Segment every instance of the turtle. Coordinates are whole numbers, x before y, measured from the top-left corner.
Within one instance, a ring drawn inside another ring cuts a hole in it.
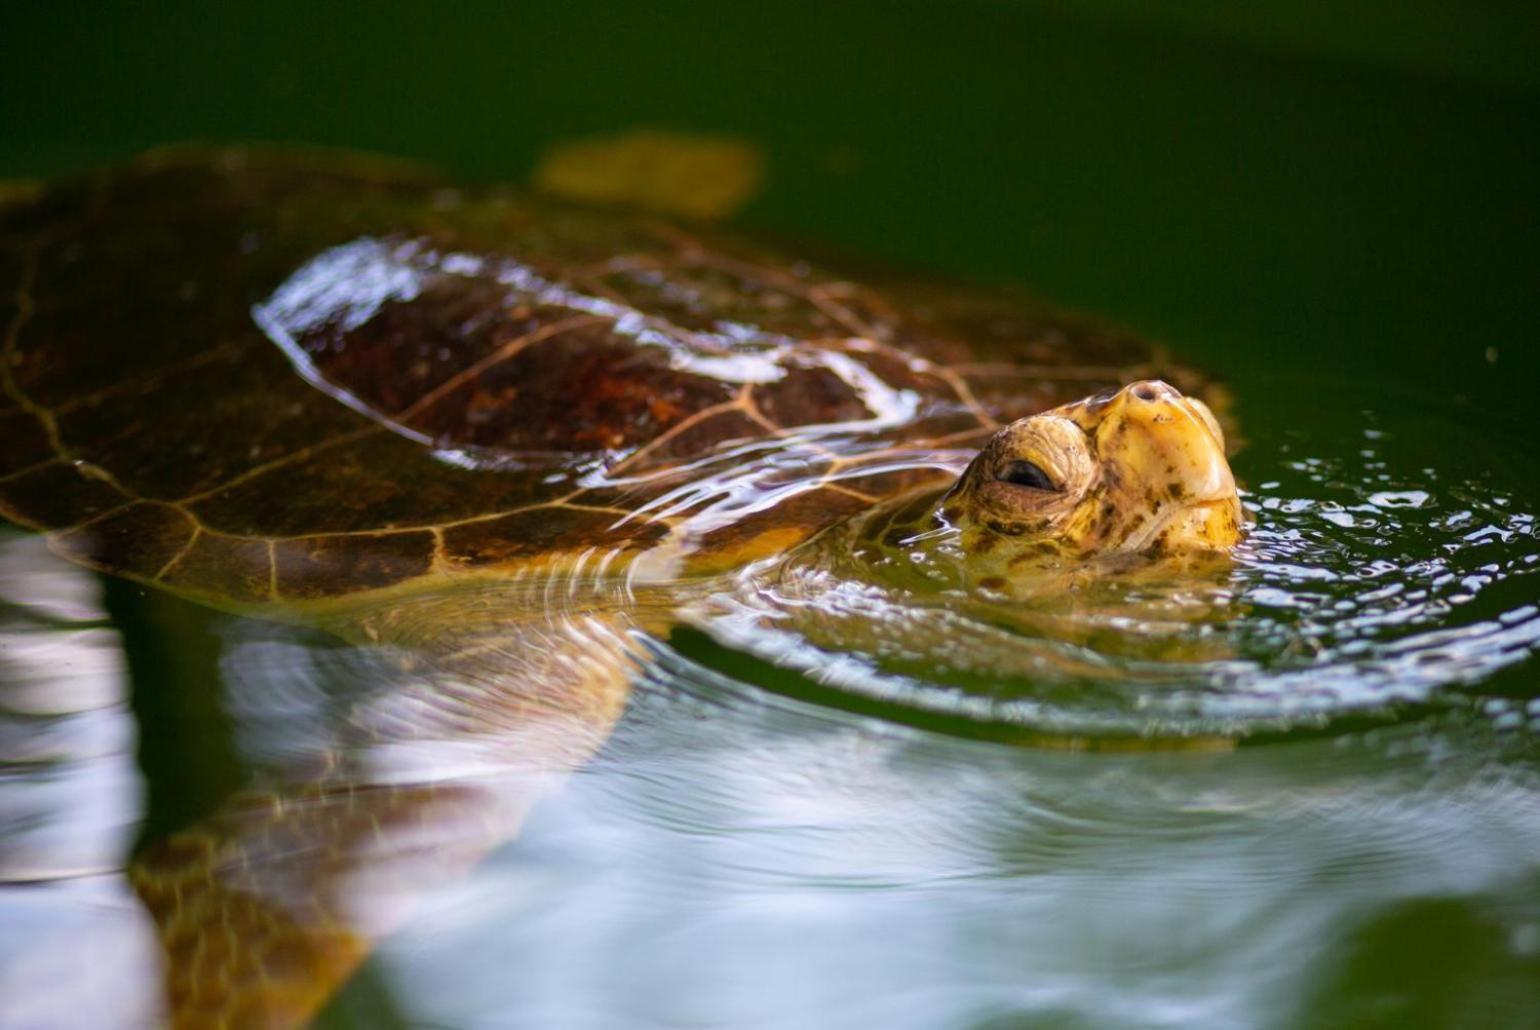
[[[1222,557],[1242,536],[1243,518],[1210,379],[1136,336],[1016,293],[801,252],[643,210],[576,204],[508,185],[460,185],[413,165],[368,157],[276,149],[178,148],[58,182],[1,208],[0,513],[83,565],[238,614],[300,622],[392,658],[400,680],[349,717],[354,749],[295,772],[290,781],[235,796],[215,815],[141,851],[127,871],[155,926],[165,968],[161,1017],[176,1025],[290,1025],[306,1021],[410,907],[411,884],[468,864],[514,834],[531,804],[602,745],[659,636],[712,617],[700,600],[786,570],[878,569],[833,561],[863,549],[944,571],[950,589],[1008,605],[1125,569]],[[435,779],[433,766],[449,753],[481,770],[470,779]]]

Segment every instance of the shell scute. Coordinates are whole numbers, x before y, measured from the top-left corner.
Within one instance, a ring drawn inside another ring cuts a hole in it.
[[[640,548],[659,541],[669,531],[665,523],[630,517],[623,511],[560,505],[551,505],[448,528],[444,532],[443,550],[447,560],[469,568],[509,565],[550,555],[568,554],[599,546],[605,550]]]
[[[88,524],[56,535],[55,548],[92,567],[117,570],[146,579],[156,578],[189,544],[198,530],[192,518],[177,508],[151,502],[136,502],[115,510]]]
[[[89,521],[126,504],[131,500],[119,489],[96,474],[70,462],[61,460],[6,475],[0,482],[1,514],[32,527],[47,530],[73,527]]]
[[[589,279],[598,293],[638,310],[647,311],[688,333],[736,333],[741,340],[757,338],[766,343],[814,334],[835,337],[849,332],[807,297],[795,279],[767,268],[754,275],[745,264],[725,269],[711,262],[726,260],[722,255],[714,258],[702,251],[690,251],[683,255],[664,258],[619,258]]]
[[[384,587],[427,574],[433,565],[436,543],[430,531],[372,533],[366,540],[328,535],[276,541],[272,549],[275,589],[278,598],[301,600],[325,597],[341,593],[361,592]]]
[[[759,411],[778,426],[796,425],[805,418],[816,424],[830,424],[865,421],[877,416],[852,388],[850,383],[826,367],[791,367],[781,379],[755,386],[752,391],[752,398]]]
[[[831,486],[821,486],[805,490],[792,491],[772,505],[750,512],[700,534],[695,544],[698,563],[712,570],[729,569],[748,562],[774,556],[805,540],[824,527],[840,522],[871,506],[870,500]]]
[[[13,409],[0,414],[0,439],[3,439],[8,458],[7,472],[14,476],[21,470],[50,461],[57,457],[44,427],[35,416],[25,410]]]
[[[162,571],[159,580],[168,587],[246,606],[276,601],[276,579],[274,573],[274,544],[268,540],[204,532],[199,533],[182,553]]]
[[[509,468],[478,473],[422,454],[422,448],[405,439],[365,426],[362,434],[340,438],[333,446],[317,445],[287,461],[192,503],[190,508],[202,522],[220,532],[250,536],[290,537],[438,526],[549,501],[553,493],[548,468]]]
[[[74,457],[110,470],[135,495],[175,502],[213,490],[294,454],[342,436],[359,427],[356,419],[339,407],[307,404],[306,389],[278,362],[264,361],[261,351],[250,361],[238,361],[234,350],[211,353],[219,359],[171,367],[138,381],[124,380],[102,393],[53,408],[61,438]]]

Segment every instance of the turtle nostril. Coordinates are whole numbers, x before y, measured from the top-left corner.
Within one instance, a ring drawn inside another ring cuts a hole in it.
[[[1150,383],[1141,383],[1134,388],[1132,392],[1137,399],[1149,402],[1156,400],[1158,395],[1156,389]]]

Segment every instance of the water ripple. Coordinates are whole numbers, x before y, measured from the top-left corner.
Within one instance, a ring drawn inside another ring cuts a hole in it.
[[[1481,709],[1506,729],[1536,732],[1540,721],[1522,702],[1533,695],[1532,676],[1510,686],[1503,672],[1523,668],[1540,650],[1540,524],[1532,458],[1496,434],[1456,417],[1419,412],[1391,426],[1372,410],[1346,410],[1254,445],[1236,466],[1255,485],[1243,495],[1254,522],[1231,568],[1204,580],[1103,583],[1035,610],[1009,609],[949,588],[887,582],[853,558],[848,568],[762,571],[745,576],[737,593],[716,597],[704,622],[715,643],[799,675],[793,687],[837,704],[841,697],[887,706],[893,716],[955,720],[962,732],[999,732],[1010,726],[1067,736],[1199,739],[1328,726],[1341,717],[1401,718],[1413,709],[1459,705],[1519,690],[1518,708]],[[784,689],[784,675],[760,670],[749,675]],[[711,664],[744,665],[717,653]]]

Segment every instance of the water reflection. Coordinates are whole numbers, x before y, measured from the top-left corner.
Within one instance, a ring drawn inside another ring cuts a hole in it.
[[[1399,706],[1460,704],[1450,688],[1479,687],[1504,670],[1530,661],[1540,643],[1540,525],[1533,491],[1534,460],[1496,427],[1461,422],[1449,410],[1415,411],[1386,419],[1351,392],[1335,411],[1281,434],[1280,443],[1241,455],[1237,470],[1256,484],[1243,494],[1255,521],[1232,567],[1159,578],[1118,575],[1081,583],[1034,604],[1001,603],[949,584],[921,543],[886,554],[858,539],[842,541],[822,567],[761,565],[705,606],[706,631],[728,648],[798,670],[837,704],[842,694],[973,724],[978,731],[1015,727],[1068,734],[1196,738],[1326,726],[1344,714],[1392,715]],[[1485,702],[1505,727],[1540,726],[1501,698]]]
[[[1241,727],[1223,748],[1095,754],[1001,744],[937,731],[924,713],[876,719],[839,700],[847,682],[829,677],[815,705],[758,666],[687,633],[648,642],[643,674],[604,746],[525,817],[498,807],[530,796],[495,731],[467,743],[431,720],[414,722],[412,761],[379,750],[378,725],[425,698],[423,666],[314,632],[179,607],[178,643],[192,631],[213,641],[218,674],[212,681],[168,663],[160,689],[217,698],[244,781],[321,813],[365,783],[402,788],[416,823],[380,822],[370,845],[326,853],[324,835],[259,836],[244,789],[183,823],[223,826],[232,861],[216,868],[227,889],[273,902],[325,895],[349,902],[338,911],[364,933],[392,931],[322,1021],[342,1026],[370,983],[389,1019],[412,1025],[859,1027],[1438,1025],[1529,1026],[1540,1004],[1540,699],[1534,685],[1536,536],[1528,464],[1482,426],[1463,431],[1450,420],[1363,418],[1347,405],[1339,421],[1292,429],[1240,459],[1257,521],[1245,553],[1226,577],[1177,598],[1162,583],[1133,585],[1119,602],[1064,611],[1096,626],[1073,644],[1121,675],[966,680],[957,663],[907,678],[919,701],[984,699],[989,719],[1031,706],[1032,727],[1156,724],[1190,740],[1194,728]],[[121,627],[102,612],[98,581],[48,556],[34,538],[14,536],[0,550],[0,699],[0,966],[0,1025],[112,1025],[163,1006],[165,935],[125,879],[126,857],[142,824],[159,825],[198,770],[136,769],[128,676]],[[845,664],[884,688],[904,681],[890,655],[868,648]],[[980,607],[951,605],[941,626],[962,663]],[[1128,621],[1172,600],[1224,619]],[[776,661],[795,660],[810,637],[781,629]],[[753,651],[765,627],[750,618],[742,643]],[[144,733],[166,717],[140,705]],[[1484,465],[1462,460],[1479,436]],[[1030,634],[1019,621],[988,633]]]
[[[0,554],[0,776],[5,802],[0,808],[0,879],[10,882],[61,880],[114,869],[136,826],[129,814],[139,806],[139,783],[132,759],[133,725],[127,706],[127,677],[118,637],[95,598],[96,585],[90,574],[42,559],[40,539],[4,539]]]
[[[1424,726],[1220,754],[1078,755],[964,743],[765,697],[669,656],[607,753],[469,885],[385,954],[423,1021],[467,1027],[525,1021],[544,1025],[943,1026],[1052,1024],[1099,1026],[1282,1026],[1371,1004],[1405,1015],[1427,995],[1465,992],[1486,998],[1490,1025],[1522,1025],[1540,997],[1540,899],[1536,893],[1540,787],[1532,767],[1481,729]],[[1410,956],[1441,953],[1449,920],[1488,943],[1420,984],[1401,977]],[[1402,924],[1406,937],[1385,948],[1380,923]],[[1438,898],[1439,918],[1418,919],[1418,899]],[[464,955],[496,956],[467,971]]]
[[[54,1025],[61,1017],[58,999],[70,998],[69,1014],[80,1026],[143,1018],[152,1012],[159,967],[149,921],[118,872],[137,831],[144,790],[134,761],[135,732],[128,704],[129,681],[119,634],[108,622],[95,576],[48,556],[40,538],[0,535],[0,893],[0,1026]]]

